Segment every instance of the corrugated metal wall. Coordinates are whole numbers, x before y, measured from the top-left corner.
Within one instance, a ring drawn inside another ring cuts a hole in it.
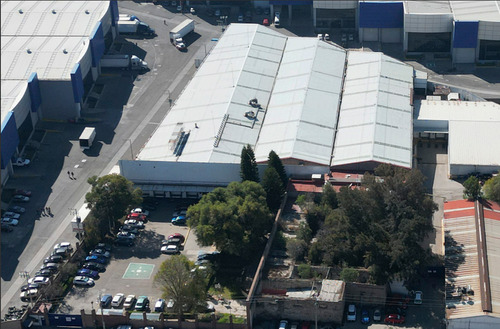
[[[83,80],[81,68],[79,63],[76,63],[71,73],[71,83],[73,88],[73,92],[74,102],[79,104],[82,100],[84,92]]]
[[[103,26],[101,22],[99,22],[90,37],[90,45],[92,57],[92,66],[97,67],[100,60],[104,53],[105,49]],[[86,71],[82,72],[85,76]]]
[[[1,144],[0,142],[1,150],[1,168],[4,169],[8,166],[10,160],[15,153],[17,147],[19,143],[19,137],[18,133],[15,119],[13,111],[9,111],[2,123],[1,130]]]

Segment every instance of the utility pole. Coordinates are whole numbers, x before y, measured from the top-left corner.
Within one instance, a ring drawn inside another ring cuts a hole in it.
[[[103,329],[106,329],[104,319],[103,313],[103,309],[102,305],[99,305],[101,310],[101,314],[102,324]],[[99,292],[99,298],[98,303],[100,303],[102,296],[102,292]]]

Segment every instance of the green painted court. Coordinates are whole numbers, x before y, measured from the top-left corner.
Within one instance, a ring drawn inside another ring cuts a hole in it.
[[[152,273],[155,265],[151,264],[135,263],[130,263],[127,268],[123,276],[123,279],[150,279]]]

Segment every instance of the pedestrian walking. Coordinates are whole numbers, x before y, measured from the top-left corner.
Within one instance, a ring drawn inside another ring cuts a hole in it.
[[[75,173],[71,172],[71,176],[74,178],[75,178],[74,174]]]
[[[167,25],[166,20],[164,20],[164,25]]]
[[[68,176],[70,176],[70,171],[67,171]]]
[[[49,215],[53,213],[51,213],[51,208],[49,207],[48,206],[48,211]]]
[[[43,206],[40,211],[41,211],[42,216],[45,216],[45,209]]]

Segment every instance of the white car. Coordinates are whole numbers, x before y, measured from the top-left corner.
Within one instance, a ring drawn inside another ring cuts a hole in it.
[[[54,246],[54,250],[61,249],[59,248],[64,248],[70,251],[74,250],[73,249],[70,242],[62,242],[60,243],[59,243]]]
[[[29,289],[29,290],[21,292],[20,297],[21,300],[26,302],[34,299],[38,296],[38,289]]]
[[[30,164],[30,160],[28,159],[21,158],[17,158],[16,161],[13,161],[13,165],[16,166],[21,167],[26,166]]]
[[[288,321],[286,320],[281,320],[279,324],[279,329],[287,329],[288,325]]]
[[[32,284],[35,283],[43,285],[45,285],[49,284],[50,281],[48,277],[43,277],[39,276],[39,277],[30,278],[28,281],[28,284]]]
[[[422,304],[423,295],[422,291],[416,291],[415,293],[414,304],[418,305]]]
[[[351,322],[355,322],[356,320],[356,308],[354,304],[350,304],[348,307],[347,317],[347,321]]]
[[[134,295],[128,295],[125,300],[123,306],[125,309],[129,309],[133,307],[136,300],[136,296]]]
[[[177,254],[181,251],[179,251],[179,246],[172,244],[168,245],[163,245],[161,248],[161,252],[167,254]]]
[[[133,219],[129,219],[124,222],[124,224],[134,228],[141,229],[143,229],[145,226],[143,222],[142,221],[138,221]]]
[[[93,279],[85,276],[76,276],[73,280],[73,284],[76,286],[80,286],[89,287],[94,286],[95,283]]]
[[[1,222],[2,224],[6,224],[12,226],[17,226],[18,224],[18,220],[4,217],[5,218],[1,218]]]
[[[18,219],[20,218],[20,214],[12,212],[6,212],[2,215],[5,217],[14,219]]]
[[[111,304],[112,307],[120,307],[122,303],[124,300],[125,295],[122,293],[117,293],[113,298]]]
[[[146,210],[141,208],[136,208],[132,210],[131,213],[138,213],[143,214],[148,217],[149,215],[149,211]]]

